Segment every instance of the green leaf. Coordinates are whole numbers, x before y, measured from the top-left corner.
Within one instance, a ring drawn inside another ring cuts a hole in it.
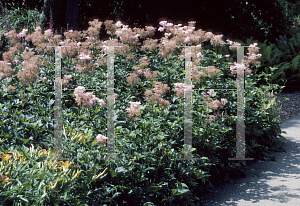
[[[123,167],[117,167],[115,171],[117,173],[127,172],[128,170]]]
[[[272,72],[273,72],[279,68],[273,67],[269,67],[271,71]]]
[[[116,176],[115,172],[111,167],[110,172],[111,176],[114,177]]]
[[[28,138],[27,140],[23,138],[20,140],[22,140],[25,145],[26,145],[29,140]]]
[[[186,193],[190,191],[189,189],[178,189],[178,191],[181,195],[182,194]]]

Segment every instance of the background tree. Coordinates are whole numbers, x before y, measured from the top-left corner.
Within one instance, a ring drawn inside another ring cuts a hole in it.
[[[23,0],[0,0],[9,8],[25,7],[31,9],[36,8],[43,11],[41,21],[41,26],[49,29],[50,13],[50,8],[53,8],[53,20],[55,30],[59,32],[66,29],[85,30],[89,26],[88,21],[97,18],[102,22],[108,19],[116,21],[120,20],[131,27],[142,27],[151,25],[158,28],[160,20],[167,20],[175,24],[180,23],[187,25],[188,21],[196,21],[196,28],[223,34],[232,38],[240,39],[244,41],[252,36],[256,39],[263,42],[267,38],[271,43],[275,43],[275,38],[280,35],[287,34],[292,25],[295,15],[299,15],[299,0],[249,0],[245,1],[233,0],[224,1],[220,0],[188,0],[182,1],[176,0],[154,1],[140,0],[119,0],[109,1],[87,0],[33,0],[29,1]],[[157,38],[163,34],[156,32],[154,38]]]
[[[44,27],[48,24],[50,23],[50,12],[52,12],[53,22],[53,26],[54,30],[60,33],[62,29],[66,30],[67,29],[79,30],[79,0],[44,0],[43,10],[41,22],[41,26]]]

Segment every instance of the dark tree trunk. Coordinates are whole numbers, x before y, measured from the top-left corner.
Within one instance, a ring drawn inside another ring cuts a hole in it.
[[[71,29],[74,30],[79,30],[79,0],[67,0],[66,6],[65,21],[66,24],[69,30]]]
[[[50,15],[50,9],[52,4],[52,0],[44,0],[44,2],[41,16],[39,26],[40,24],[41,28],[45,28],[45,29],[50,27],[49,23],[50,17],[49,19]]]
[[[79,0],[44,0],[43,12],[41,22],[41,26],[45,28],[46,29],[50,28],[50,11],[52,8],[52,15],[53,25],[54,31],[58,32],[60,34],[67,30],[68,29],[79,30]]]
[[[66,9],[65,11],[66,5],[66,0],[53,0],[52,12],[54,25],[54,29],[59,33],[60,33],[62,28],[66,28],[65,21],[65,17]]]

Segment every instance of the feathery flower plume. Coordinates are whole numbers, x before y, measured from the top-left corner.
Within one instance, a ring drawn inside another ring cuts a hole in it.
[[[99,133],[95,139],[96,141],[102,143],[106,143],[106,139],[108,139],[108,138],[100,134]]]
[[[142,104],[139,102],[129,102],[131,106],[131,108],[127,108],[126,110],[128,114],[129,119],[130,118],[133,117],[137,117],[141,115],[140,110],[137,108]],[[136,118],[133,119],[136,120]]]
[[[17,36],[17,37],[22,38],[22,37],[26,37],[26,32],[27,34],[28,29],[23,29]]]

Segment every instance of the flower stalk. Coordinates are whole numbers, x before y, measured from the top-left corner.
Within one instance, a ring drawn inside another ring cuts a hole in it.
[[[101,173],[96,176],[93,176],[92,181],[98,180],[101,176],[103,176],[108,169],[109,168],[105,168],[105,170]]]

